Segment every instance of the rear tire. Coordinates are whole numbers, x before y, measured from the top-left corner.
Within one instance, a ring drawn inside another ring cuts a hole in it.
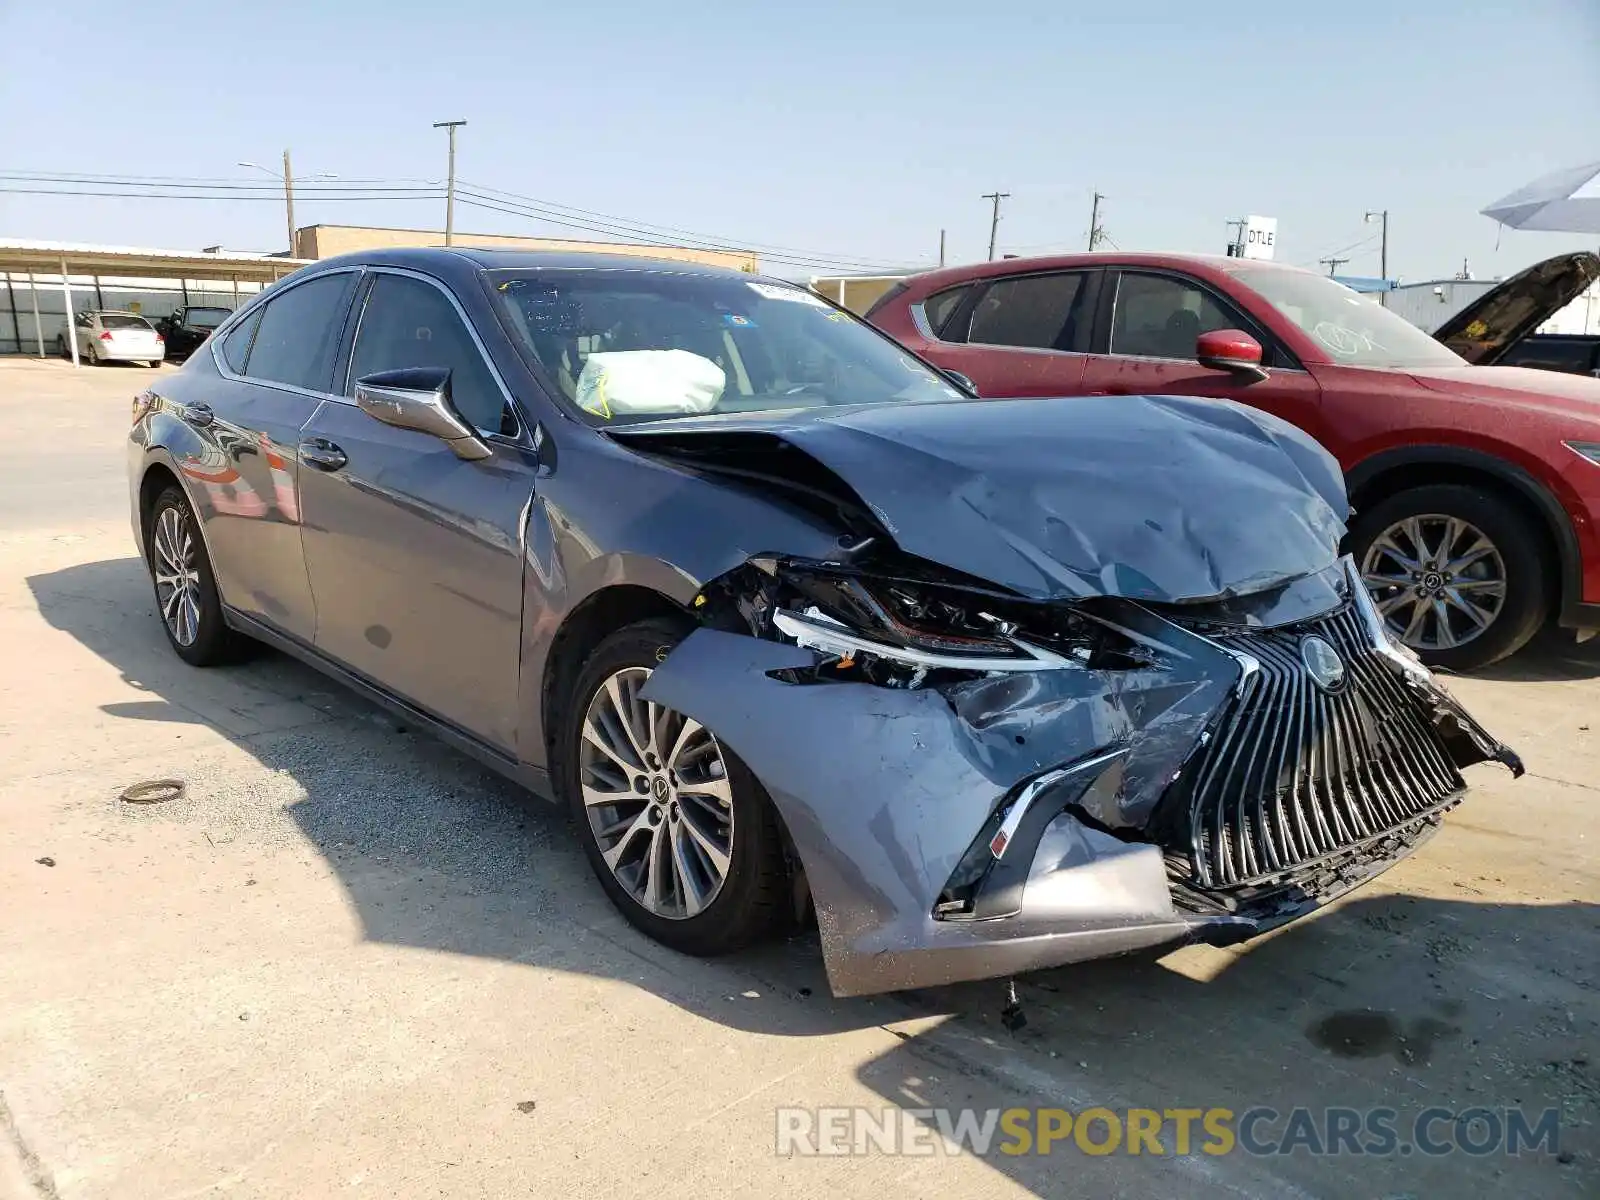
[[[603,640],[583,665],[559,717],[554,773],[558,794],[571,811],[591,867],[611,901],[631,924],[661,944],[698,957],[726,954],[763,940],[781,927],[789,888],[778,818],[763,788],[746,766],[706,730],[657,705],[656,727],[663,733],[655,749],[641,756],[620,724],[610,688],[615,686],[628,712],[642,714],[640,729],[651,727],[643,702],[634,703],[633,692],[685,634],[684,623],[654,618],[625,627]],[[584,735],[586,727],[622,748],[627,770]],[[720,860],[726,863],[714,888],[704,886]],[[657,876],[651,854],[659,837],[663,849]],[[586,804],[588,796],[615,795],[619,802]],[[698,749],[674,753],[693,738]]]
[[[1392,630],[1429,665],[1456,671],[1471,671],[1509,656],[1528,642],[1550,614],[1552,569],[1541,528],[1517,507],[1492,491],[1465,484],[1419,486],[1396,494],[1361,512],[1351,528],[1350,541],[1355,559]],[[1449,634],[1439,635],[1441,619],[1449,623]],[[1414,553],[1418,536],[1424,546]]]
[[[183,491],[174,484],[160,493],[151,509],[145,531],[146,560],[156,595],[158,614],[171,647],[184,661],[195,667],[207,667],[240,660],[249,648],[249,640],[227,627],[214,575],[196,519]]]

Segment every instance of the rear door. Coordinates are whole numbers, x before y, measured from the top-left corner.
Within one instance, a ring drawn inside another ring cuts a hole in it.
[[[177,461],[200,518],[224,600],[229,606],[309,643],[316,625],[301,539],[297,451],[301,429],[330,392],[334,365],[358,272],[340,270],[281,286],[226,334],[216,357],[221,378],[203,391],[196,388],[182,415],[198,436],[198,448]]]
[[[1196,278],[1173,270],[1129,270],[1108,272],[1094,334],[1096,353],[1087,356],[1082,388],[1090,394],[1191,395],[1229,399],[1268,411],[1317,435],[1321,424],[1318,384],[1285,347],[1262,326],[1228,298]],[[1238,328],[1260,341],[1269,378],[1262,380],[1200,366],[1196,358],[1196,342],[1201,333]]]
[[[317,605],[316,648],[337,661],[504,752],[515,752],[523,593],[522,514],[533,493],[536,461],[523,446],[510,397],[461,308],[443,284],[419,273],[375,268],[356,320],[356,333],[338,399],[323,406],[302,435],[310,458],[301,474],[306,560]],[[355,382],[368,374],[410,367],[448,367],[453,404],[492,447],[490,458],[464,462],[435,436],[378,422],[353,404]]]
[[[939,320],[938,332],[925,349],[926,356],[940,366],[965,374],[985,397],[1018,397],[1080,394],[1101,270],[1067,270],[998,278],[932,297],[924,305],[925,321]]]

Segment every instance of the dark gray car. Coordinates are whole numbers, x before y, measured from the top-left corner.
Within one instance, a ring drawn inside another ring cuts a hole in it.
[[[337,258],[294,274],[233,315],[183,368],[137,399],[129,456],[133,520],[171,645],[197,667],[226,660],[255,639],[307,660],[571,811],[600,882],[629,921],[689,953],[724,953],[815,912],[833,990],[846,995],[996,975],[1174,942],[1231,943],[1311,911],[1408,854],[1463,796],[1462,766],[1491,759],[1522,768],[1390,637],[1339,545],[1348,508],[1337,464],[1301,431],[1229,402],[1147,396],[980,402],[898,345],[812,294],[783,282],[675,263],[433,249]]]

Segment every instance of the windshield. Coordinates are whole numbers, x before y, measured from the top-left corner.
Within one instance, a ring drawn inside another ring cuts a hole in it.
[[[210,329],[214,329],[224,322],[231,314],[231,310],[226,308],[193,307],[185,310],[183,323],[191,327]]]
[[[99,317],[100,327],[105,330],[148,330],[152,328],[144,319],[134,314],[118,313],[101,313]]]
[[[1307,334],[1336,364],[1384,368],[1422,368],[1464,365],[1462,359],[1425,332],[1371,300],[1332,279],[1307,272],[1267,268],[1239,269],[1234,277],[1260,295]]]
[[[960,400],[967,397],[952,384],[885,338],[801,288],[775,282],[700,275],[662,270],[566,268],[490,272],[498,299],[513,328],[565,394],[592,424],[605,425],[692,415],[887,402]]]

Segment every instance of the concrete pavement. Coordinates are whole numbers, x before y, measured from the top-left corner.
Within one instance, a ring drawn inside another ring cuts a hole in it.
[[[1600,798],[1600,654],[1555,643],[1452,688],[1529,761],[1530,778],[1474,767],[1475,794],[1416,857],[1321,917],[1232,951],[1201,947],[1029,976],[1018,984],[1030,1023],[1014,1037],[1002,1028],[1000,983],[844,1002],[828,997],[814,935],[716,963],[683,958],[640,937],[610,910],[561,815],[281,655],[211,672],[189,669],[167,650],[128,530],[121,455],[130,396],[171,372],[0,361],[0,937],[0,1196],[139,1199],[147,1197],[654,1195],[1016,1196],[1593,1195],[1599,1190],[1600,866],[1593,815]],[[778,1158],[774,1153],[775,1107],[790,1104],[928,1107],[1389,1105],[1407,1116],[1431,1105],[1560,1109],[1563,1156],[1204,1157],[987,1156]],[[184,799],[144,808],[117,800],[128,783],[172,775],[187,781]]]

